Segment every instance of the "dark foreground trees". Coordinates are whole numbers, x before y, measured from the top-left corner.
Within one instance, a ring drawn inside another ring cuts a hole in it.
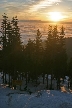
[[[3,20],[1,24],[1,31],[2,35],[1,38],[2,42],[1,40],[2,48],[2,63],[3,77],[3,82],[4,82],[8,82],[6,80],[6,75],[8,72],[9,76],[9,85],[10,83],[10,74],[14,80],[15,79],[17,78],[17,71],[19,71],[20,65],[20,58],[22,50],[21,42],[20,38],[20,34],[18,25],[18,21],[17,17],[13,17],[12,21],[10,21],[12,22],[8,21],[8,18],[6,14],[3,15]],[[5,81],[4,80],[4,73],[5,75]]]
[[[53,77],[52,76],[56,75],[54,76],[58,79],[60,79],[61,76],[62,78],[64,74],[65,75],[67,64],[67,58],[65,46],[64,33],[64,29],[62,25],[61,29],[60,34],[57,28],[57,26],[53,26],[55,27],[53,29],[52,26],[49,26],[48,31],[48,36],[46,41],[45,56],[44,61],[45,59],[45,69],[47,74],[51,74],[51,87],[50,87],[52,90],[52,79]],[[48,88],[48,85],[47,86]]]
[[[52,80],[54,76],[58,79],[59,81],[60,77],[64,77],[66,71],[67,65],[67,58],[65,46],[64,34],[64,30],[63,26],[62,26],[60,31],[59,32],[57,26],[51,27],[53,26],[49,26],[48,30],[48,34],[47,38],[44,43],[45,43],[45,46],[43,48],[43,43],[41,38],[42,36],[40,31],[38,28],[35,40],[33,40],[29,39],[27,44],[25,45],[23,45],[20,38],[21,38],[20,32],[20,28],[18,26],[18,21],[17,17],[13,17],[11,21],[8,21],[8,18],[6,14],[3,15],[3,20],[1,26],[1,31],[2,35],[0,39],[1,39],[2,49],[0,52],[1,56],[0,63],[1,61],[1,68],[3,71],[3,82],[6,82],[6,75],[8,72],[9,76],[9,87],[10,85],[10,76],[11,76],[13,80],[22,79],[23,79],[24,76],[26,79],[26,86],[30,79],[34,80],[35,79],[37,84],[37,79],[41,76],[43,76],[43,84],[44,82],[44,78],[46,73],[47,75],[47,89],[48,87],[48,75],[51,74],[51,82],[50,89],[52,89]],[[4,78],[5,75],[5,80]],[[20,75],[20,79],[19,77]]]

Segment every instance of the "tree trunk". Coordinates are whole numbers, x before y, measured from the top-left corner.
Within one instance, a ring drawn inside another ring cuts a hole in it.
[[[12,85],[12,80],[13,80],[11,75],[11,87]]]
[[[36,74],[36,86],[37,84],[37,72]]]
[[[28,75],[28,84],[30,80],[29,72]]]
[[[20,81],[22,78],[21,79],[22,76],[20,72],[20,74]],[[20,91],[21,89],[21,84],[20,86]]]
[[[60,89],[60,78],[57,78],[57,89]]]
[[[21,79],[21,72],[20,74],[20,81]]]
[[[9,88],[10,86],[10,70],[9,72]]]
[[[50,89],[52,89],[52,74],[51,77],[51,84]]]
[[[47,75],[47,90],[48,88],[48,73]]]
[[[3,84],[4,82],[4,74],[5,74],[3,70]]]
[[[5,82],[7,85],[6,76],[6,71],[5,74]]]
[[[23,79],[23,72],[22,74],[22,81]]]
[[[44,80],[45,76],[43,72],[43,83],[44,85]]]
[[[27,72],[26,74],[26,86],[27,84]]]

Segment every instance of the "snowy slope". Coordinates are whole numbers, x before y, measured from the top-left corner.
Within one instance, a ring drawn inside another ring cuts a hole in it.
[[[0,108],[72,108],[72,95],[70,91],[68,92],[63,92],[63,88],[62,91],[52,90],[42,90],[31,94],[31,95],[23,91],[15,90],[9,89],[11,88],[6,87],[6,85],[1,84],[1,78],[0,81]]]

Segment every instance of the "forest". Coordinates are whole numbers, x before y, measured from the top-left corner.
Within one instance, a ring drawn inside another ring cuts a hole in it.
[[[52,89],[52,82],[53,78],[56,78],[58,82],[60,82],[60,78],[64,78],[66,75],[70,77],[71,80],[72,78],[72,57],[68,63],[68,58],[65,45],[65,40],[64,35],[65,37],[64,28],[62,25],[59,31],[57,26],[56,24],[53,28],[51,25],[49,25],[48,30],[48,35],[44,43],[45,43],[45,46],[43,46],[43,42],[41,38],[43,36],[38,28],[36,36],[34,40],[30,39],[28,41],[26,45],[25,46],[21,40],[20,27],[19,29],[17,16],[12,18],[13,19],[9,21],[7,15],[4,13],[3,17],[2,15],[1,29],[0,44],[2,48],[1,47],[0,54],[0,71],[3,72],[3,83],[9,83],[9,88],[11,85],[11,81],[14,80],[21,80],[24,78],[26,78],[26,87],[27,85],[27,84],[31,79],[36,81],[36,85],[37,83],[37,81],[40,75],[41,76],[43,77],[43,85],[44,83],[45,75],[51,75],[51,85],[50,89]],[[9,76],[9,82],[7,82],[6,78],[6,74],[10,75]],[[48,77],[47,79],[47,87],[45,88],[49,89],[48,86]],[[11,80],[10,78],[11,75]],[[20,74],[20,78],[19,76]]]

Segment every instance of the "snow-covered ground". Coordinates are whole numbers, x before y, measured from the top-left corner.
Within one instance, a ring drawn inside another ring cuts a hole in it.
[[[44,90],[36,91],[36,92],[31,94],[31,95],[28,93],[24,91],[16,90],[14,90],[8,87],[4,84],[2,84],[2,80],[0,77],[0,108],[72,108],[72,95],[71,90],[69,90],[64,87],[61,88],[61,90]],[[1,77],[1,73],[0,75]]]

